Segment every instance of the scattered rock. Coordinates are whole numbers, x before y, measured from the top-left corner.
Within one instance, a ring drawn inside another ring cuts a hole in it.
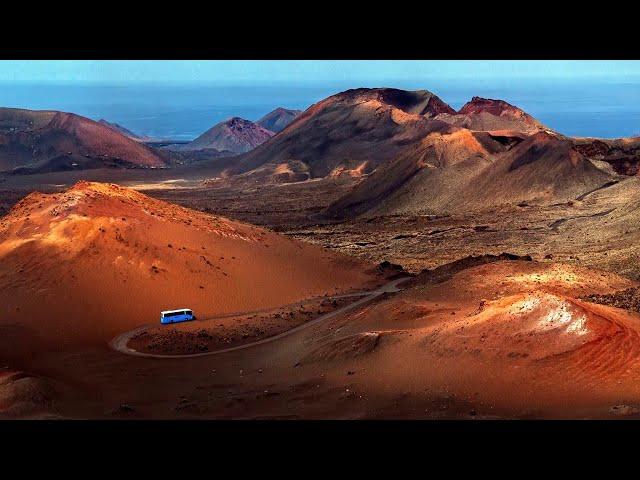
[[[135,408],[132,406],[128,404],[120,404],[118,408],[115,411],[115,413],[131,413],[135,411]]]
[[[622,404],[611,407],[609,410],[609,414],[617,416],[627,416],[636,415],[640,414],[640,408],[636,406],[629,405],[623,404]]]
[[[412,234],[400,234],[393,237],[392,236],[392,240],[398,240],[402,239],[418,237],[416,236],[419,234],[415,233],[410,233]]]
[[[640,312],[640,288],[636,287],[631,288],[609,294],[594,294],[581,297],[584,300],[595,303],[602,304],[633,311]]]

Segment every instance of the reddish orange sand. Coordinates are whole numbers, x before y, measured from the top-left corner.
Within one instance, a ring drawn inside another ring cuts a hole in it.
[[[315,296],[362,287],[374,277],[364,271],[368,266],[361,262],[248,225],[190,210],[153,199],[132,190],[108,184],[81,182],[62,194],[31,193],[0,220],[0,329],[11,332],[14,337],[39,338],[39,345],[59,349],[83,343],[104,343],[117,334],[141,325],[158,322],[160,310],[191,307],[201,319],[225,313],[275,307]],[[13,341],[2,343],[2,354],[10,352]]]
[[[505,261],[470,268],[439,284],[417,284],[400,293],[383,298],[280,339],[243,350],[198,358],[178,359],[154,359],[133,357],[102,348],[84,348],[62,353],[40,352],[22,368],[38,376],[27,385],[14,381],[0,386],[0,415],[14,416],[55,414],[75,418],[583,418],[624,418],[640,416],[640,315],[576,299],[580,296],[629,288],[636,284],[613,274],[559,264],[515,261]],[[52,378],[75,388],[73,395],[49,390]]]
[[[367,354],[367,369],[377,372],[370,379],[369,387],[391,395],[393,391],[415,392],[425,388],[454,395],[469,402],[485,415],[492,414],[541,417],[595,415],[606,416],[609,408],[622,403],[637,403],[640,399],[640,315],[575,298],[596,291],[611,291],[627,288],[635,283],[612,274],[566,265],[529,262],[498,262],[465,270],[444,283],[433,285],[418,285],[355,315],[347,322],[333,341],[320,346],[314,356],[315,360],[362,345],[365,339],[378,334],[374,352]]]
[[[640,415],[640,314],[583,301],[581,297],[636,287],[637,283],[610,273],[561,264],[504,260],[467,269],[438,284],[423,275],[405,289],[272,342],[237,351],[193,359],[153,359],[133,357],[109,350],[105,343],[115,335],[146,323],[156,323],[159,310],[175,307],[192,307],[200,317],[280,306],[338,290],[363,287],[379,280],[367,272],[367,265],[247,225],[177,207],[113,185],[81,183],[61,195],[31,194],[0,221],[0,354],[5,374],[0,381],[0,417],[179,418],[606,418]]]

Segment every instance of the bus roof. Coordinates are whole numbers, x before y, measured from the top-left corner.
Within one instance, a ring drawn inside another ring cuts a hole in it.
[[[171,310],[161,311],[161,315],[165,315],[165,314],[181,312],[186,311],[192,311],[192,309],[186,308],[181,308],[183,309],[179,309]]]

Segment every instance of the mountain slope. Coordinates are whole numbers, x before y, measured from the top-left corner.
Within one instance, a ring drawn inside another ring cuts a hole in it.
[[[505,150],[504,145],[482,132],[473,132],[455,127],[439,121],[433,121],[432,125],[438,124],[439,128],[432,131],[417,145],[405,151],[394,160],[382,166],[359,184],[349,193],[329,206],[326,212],[330,217],[342,218],[353,217],[365,212],[373,214],[377,212],[434,209],[443,210],[466,182],[491,163],[494,155]]]
[[[70,113],[51,111],[35,111],[16,109],[0,108],[0,171],[16,169],[22,173],[89,168],[97,168],[107,166],[146,167],[165,167],[168,161],[166,156],[123,135],[111,128],[86,118]]]
[[[105,119],[101,119],[97,122],[102,125],[106,126],[131,139],[140,142],[146,142],[154,140],[150,137],[138,135],[134,133],[130,130],[120,124],[109,122]]]
[[[277,133],[281,131],[293,121],[302,111],[298,110],[287,109],[279,107],[264,116],[256,122],[258,124],[270,131]]]
[[[332,96],[312,106],[296,118],[284,131],[254,150],[237,158],[236,167],[229,173],[242,173],[268,163],[279,164],[298,161],[307,165],[312,178],[330,175],[336,169],[359,169],[364,172],[372,171],[381,164],[392,159],[404,149],[420,140],[428,131],[429,119],[441,113],[455,113],[455,111],[429,91],[412,92],[388,88],[366,89],[362,88],[343,92]]]
[[[503,155],[472,182],[472,188],[457,202],[458,208],[463,208],[463,199],[477,208],[485,204],[515,203],[527,201],[543,203],[569,201],[575,199],[582,194],[596,189],[612,180],[612,176],[598,168],[584,156],[574,149],[570,141],[541,132],[533,135]]]
[[[451,131],[428,135],[419,147],[402,155],[364,180],[349,193],[327,208],[327,216],[341,218],[352,217],[365,212],[369,215],[436,213],[486,209],[501,204],[513,204],[525,201],[546,203],[572,200],[611,181],[613,177],[599,168],[573,148],[572,142],[544,133],[538,133],[509,148],[499,142],[487,132],[478,132],[452,127]]]
[[[543,131],[548,131],[549,129],[522,110],[502,100],[487,99],[475,96],[456,113],[442,113],[437,118],[453,125],[479,131],[507,131],[523,133],[528,135]]]
[[[31,338],[39,338],[42,346],[55,348],[78,343],[107,341],[116,334],[140,325],[157,322],[161,309],[192,308],[201,319],[225,313],[279,306],[309,297],[360,285],[371,278],[362,262],[328,252],[318,247],[296,241],[259,228],[159,201],[132,190],[108,184],[80,182],[65,192],[58,194],[31,193],[0,220],[0,327],[15,326]]]
[[[228,151],[236,153],[241,153],[248,152],[272,137],[274,133],[253,122],[237,117],[232,118],[217,124],[188,144],[180,146],[177,150],[193,150],[214,149],[220,151]]]

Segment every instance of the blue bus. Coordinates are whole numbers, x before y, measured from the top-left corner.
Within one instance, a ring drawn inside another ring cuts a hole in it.
[[[179,309],[175,310],[161,311],[160,324],[166,324],[175,323],[188,321],[195,320],[196,316],[195,318],[191,309]]]

